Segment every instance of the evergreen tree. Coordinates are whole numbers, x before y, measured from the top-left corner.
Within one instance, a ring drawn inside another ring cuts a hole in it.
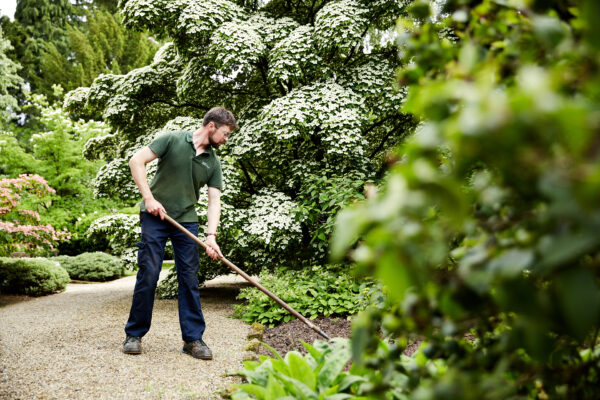
[[[52,44],[59,53],[65,56],[69,54],[69,48],[67,32],[67,25],[77,23],[78,19],[75,7],[67,0],[17,0],[14,22],[11,27],[10,37],[15,47],[15,53],[16,59],[23,67],[20,74],[30,86],[32,91],[41,93],[52,94],[52,83],[45,79],[42,63],[42,54],[47,51],[48,42]]]
[[[79,27],[71,26],[66,27],[69,41],[70,55],[66,57],[51,43],[47,45],[47,50],[43,52],[41,64],[45,79],[48,83],[61,85],[68,90],[90,85],[94,79],[101,73],[114,73],[119,74],[149,64],[158,45],[151,40],[143,33],[126,31],[119,19],[106,10],[98,9],[90,12],[86,11],[86,22]]]
[[[111,13],[115,6],[112,1],[80,2],[72,4],[67,0],[56,2],[48,0],[18,0],[14,22],[4,17],[0,22],[0,26],[4,27],[8,37],[15,45],[15,49],[7,53],[11,59],[23,65],[20,75],[29,83],[32,92],[44,95],[55,101],[52,85],[59,85],[69,90],[89,85],[99,73],[123,73],[148,64],[159,45],[144,33],[126,31],[119,18]]]

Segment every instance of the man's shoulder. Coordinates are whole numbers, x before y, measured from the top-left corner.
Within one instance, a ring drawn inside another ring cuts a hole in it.
[[[158,133],[157,132],[156,139],[161,138],[168,138],[169,140],[173,140],[182,141],[191,140],[192,131],[180,130],[171,130],[169,131],[162,131]]]

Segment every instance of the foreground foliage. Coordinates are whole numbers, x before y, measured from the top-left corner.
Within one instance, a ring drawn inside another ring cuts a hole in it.
[[[259,277],[261,284],[280,298],[301,314],[308,318],[313,319],[321,315],[328,316],[348,316],[353,315],[362,310],[368,305],[374,285],[372,282],[361,284],[350,276],[349,272],[338,267],[328,266],[316,266],[309,269],[297,271],[281,269],[273,273],[263,272]],[[271,326],[292,320],[294,317],[265,294],[253,287],[241,289],[238,299],[244,300],[245,303],[234,305],[236,316],[249,323],[258,322],[264,325]]]
[[[32,296],[41,296],[64,290],[70,281],[68,273],[56,262],[41,258],[10,258],[0,257],[0,293],[17,294],[22,294]]]
[[[83,253],[74,257],[66,256],[61,256],[51,259],[58,262],[68,273],[71,279],[90,281],[106,281],[116,279],[122,277],[125,273],[125,269],[119,258],[102,252],[94,252],[92,253]]]
[[[341,214],[334,244],[335,255],[342,257],[348,249],[364,273],[380,277],[389,289],[390,308],[370,311],[357,320],[353,336],[354,361],[381,371],[396,371],[411,378],[400,388],[383,372],[368,393],[375,397],[432,399],[599,398],[600,347],[597,340],[600,326],[600,202],[600,154],[598,144],[600,128],[600,38],[598,34],[599,2],[590,1],[529,2],[456,0],[446,2],[444,14],[432,19],[426,2],[415,2],[411,10],[413,18],[399,21],[401,53],[414,62],[399,71],[399,80],[411,85],[404,110],[419,116],[423,122],[413,139],[397,151],[400,161],[391,170],[379,196]],[[425,353],[431,360],[443,360],[448,366],[441,375],[422,367],[409,372],[398,367],[393,352],[378,353],[375,334],[380,329],[403,342],[409,334],[421,334],[429,343]]]
[[[402,395],[402,387],[410,385],[411,379],[415,378],[420,370],[426,370],[433,375],[445,374],[447,364],[442,360],[431,361],[425,355],[428,344],[424,343],[410,356],[403,354],[401,346],[381,340],[377,344],[377,354],[382,355],[394,354],[393,364],[395,368],[380,369],[378,365],[372,364],[361,366],[352,362],[350,340],[343,338],[335,338],[330,342],[316,340],[313,345],[302,343],[309,353],[304,356],[293,350],[282,356],[272,349],[273,357],[260,356],[260,362],[252,361],[244,361],[244,368],[240,373],[248,383],[233,386],[237,389],[231,393],[232,400],[249,399],[262,399],[267,400],[286,399],[331,400],[382,398],[384,396],[373,395],[373,387],[384,379],[393,383],[395,388],[388,393],[398,398],[407,398]]]

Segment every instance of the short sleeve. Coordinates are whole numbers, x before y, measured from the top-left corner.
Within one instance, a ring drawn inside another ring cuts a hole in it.
[[[171,142],[172,134],[168,133],[159,136],[151,142],[148,146],[158,157],[163,157],[167,153],[169,146]]]
[[[210,187],[218,188],[218,189],[222,190],[222,171],[220,161],[217,157],[215,164],[215,169],[208,182],[207,181],[207,186]]]

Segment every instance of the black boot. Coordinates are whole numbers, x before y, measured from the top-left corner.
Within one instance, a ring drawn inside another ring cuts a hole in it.
[[[190,342],[186,342],[183,347],[183,352],[192,356],[199,359],[208,360],[213,359],[212,352],[208,346],[200,339]]]
[[[127,335],[126,339],[123,343],[123,352],[126,354],[140,354],[142,351],[141,341],[141,337],[136,337]]]

